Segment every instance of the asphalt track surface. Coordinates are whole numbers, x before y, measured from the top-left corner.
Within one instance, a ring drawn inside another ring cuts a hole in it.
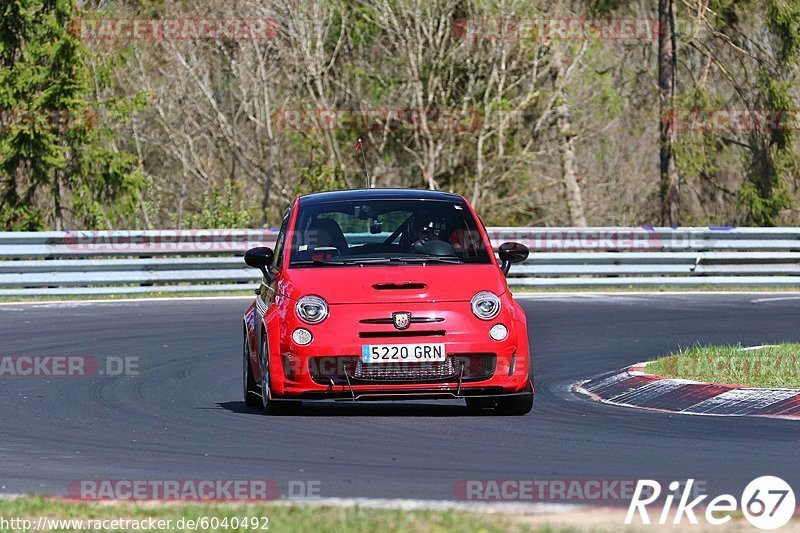
[[[467,479],[523,479],[556,480],[622,479],[703,480],[710,492],[739,494],[748,481],[762,475],[777,475],[800,489],[800,425],[796,421],[675,415],[598,404],[570,393],[570,384],[695,342],[757,344],[800,339],[800,296],[751,294],[581,296],[565,294],[521,300],[528,314],[534,357],[536,396],[533,414],[523,417],[474,416],[460,402],[308,406],[301,416],[269,417],[243,406],[240,390],[241,315],[247,304],[243,299],[0,305],[0,355],[36,354],[139,357],[139,375],[127,377],[0,378],[0,493],[65,493],[71,479],[255,479],[319,481],[322,497],[454,499],[453,483]]]

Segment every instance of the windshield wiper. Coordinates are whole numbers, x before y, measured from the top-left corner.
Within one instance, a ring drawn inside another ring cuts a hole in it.
[[[349,259],[335,258],[337,259],[321,260],[309,260],[295,261],[291,263],[291,266],[297,266],[312,265],[317,266],[340,265],[354,265],[361,264],[384,263],[390,262],[392,260],[388,258],[355,258]]]
[[[459,264],[464,262],[461,259],[455,256],[410,256],[408,257],[392,257],[391,260],[401,262],[416,263],[437,262],[453,264]]]
[[[328,266],[332,265],[339,266],[366,264],[397,263],[429,263],[433,262],[453,264],[460,264],[464,262],[459,258],[454,256],[394,256],[385,258],[379,257],[349,258],[336,258],[325,260],[305,260],[292,262],[290,266],[304,266],[308,265],[319,266]]]
[[[298,266],[313,265],[317,266],[336,265],[343,265],[347,263],[335,260],[303,260],[301,261],[295,261],[291,262],[291,266]]]

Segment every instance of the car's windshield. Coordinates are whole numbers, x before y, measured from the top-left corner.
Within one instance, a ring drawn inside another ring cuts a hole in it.
[[[490,257],[477,223],[464,202],[455,200],[390,199],[351,200],[301,205],[292,239],[290,266],[327,266],[357,264],[439,264],[490,263]]]

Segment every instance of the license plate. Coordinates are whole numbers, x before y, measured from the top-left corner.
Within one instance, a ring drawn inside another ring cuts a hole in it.
[[[363,345],[361,359],[363,363],[381,363],[404,362],[429,362],[446,361],[445,344],[403,344],[401,345]]]

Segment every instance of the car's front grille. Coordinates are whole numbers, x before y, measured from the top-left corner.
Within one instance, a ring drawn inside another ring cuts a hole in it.
[[[454,367],[453,358],[448,357],[445,361],[433,362],[409,362],[387,363],[364,363],[360,360],[357,361],[351,378],[358,381],[381,382],[417,382],[446,380],[459,374]]]
[[[359,357],[339,357],[335,364],[318,364],[323,358],[313,358],[309,360],[309,370],[314,381],[327,385],[332,381],[336,384],[347,383],[348,379],[353,383],[404,383],[427,382],[457,382],[463,369],[462,382],[477,381],[488,379],[494,374],[496,363],[496,355],[488,353],[449,354],[444,361],[430,362],[363,363]]]

